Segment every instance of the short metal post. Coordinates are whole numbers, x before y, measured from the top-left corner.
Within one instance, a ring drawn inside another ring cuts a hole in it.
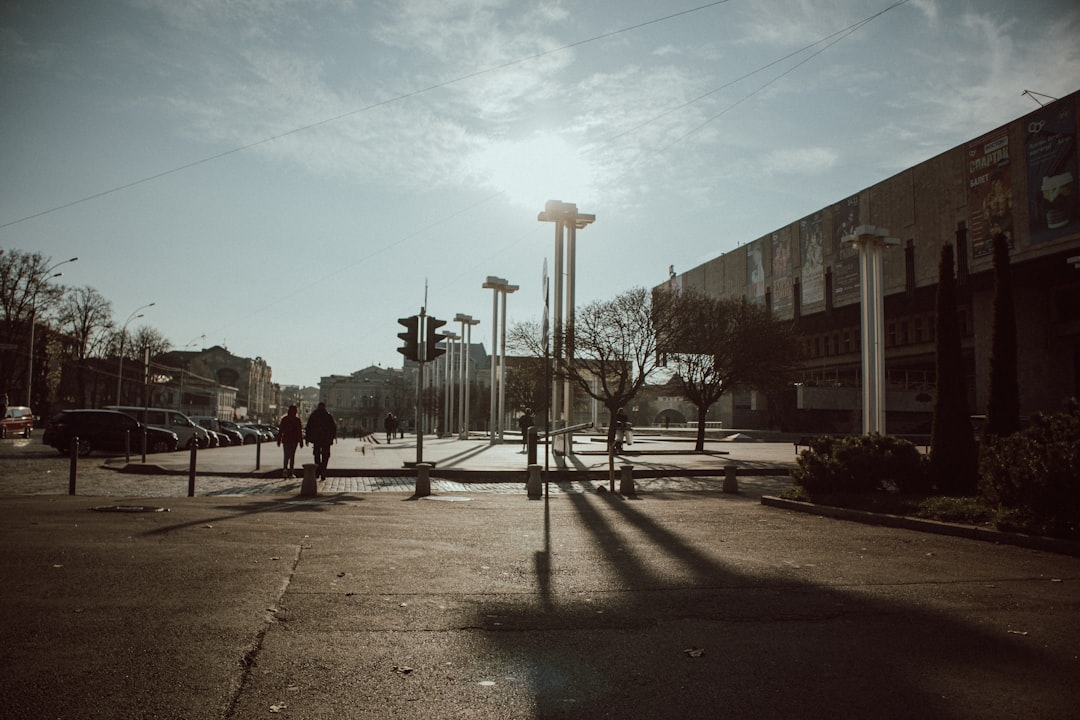
[[[316,474],[317,467],[314,463],[303,464],[303,477],[300,496],[310,497],[314,497],[318,495],[318,490]]]
[[[417,475],[416,485],[414,497],[425,497],[431,495],[429,472],[432,466],[427,463],[416,463]]]
[[[259,471],[261,464],[261,434],[256,437],[256,465],[255,469]]]
[[[125,430],[125,459],[126,463],[130,464],[131,449],[130,446],[130,430]]]
[[[76,495],[76,490],[77,462],[79,441],[78,437],[73,437],[71,441],[69,471],[69,495]]]
[[[620,487],[619,491],[621,495],[629,497],[636,497],[636,492],[633,477],[633,470],[634,466],[631,464],[622,464],[621,468]]]
[[[537,463],[537,431],[535,426],[529,426],[526,431],[527,453],[527,462],[529,466],[531,466]]]
[[[738,493],[738,487],[736,474],[737,470],[737,466],[733,465],[727,465],[724,467],[725,473],[722,489],[723,493]]]
[[[144,465],[147,460],[147,431],[145,426],[144,426],[141,433],[142,439],[142,448],[141,461]]]
[[[529,499],[540,499],[543,494],[543,490],[541,482],[541,465],[532,463],[528,465],[527,472],[528,472],[526,485],[527,489],[527,494]],[[535,432],[532,437],[535,441]]]
[[[190,453],[188,485],[188,497],[194,497],[195,493],[195,481],[197,458],[197,452],[198,444],[194,437],[191,444]]]

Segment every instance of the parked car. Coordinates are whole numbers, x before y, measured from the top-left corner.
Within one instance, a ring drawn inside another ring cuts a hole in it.
[[[175,433],[162,429],[144,425],[125,413],[111,410],[66,410],[52,417],[46,426],[43,436],[43,443],[56,448],[62,455],[70,452],[72,438],[78,437],[78,455],[86,456],[95,451],[121,453],[130,448],[133,452],[141,450],[142,431],[146,431],[148,452],[171,452],[177,449],[179,441]]]
[[[8,406],[4,417],[0,421],[0,438],[19,436],[29,439],[33,426],[34,418],[30,408],[23,406]]]
[[[213,431],[228,440],[219,446],[226,446],[241,445],[245,443],[242,435],[239,431],[226,427],[223,421],[216,417],[210,416],[191,416],[190,419],[197,424],[208,431]]]
[[[193,442],[197,442],[199,448],[209,448],[209,437],[204,429],[196,424],[184,414],[176,410],[161,408],[147,408],[135,406],[105,406],[105,409],[121,411],[145,424],[165,429],[175,433],[179,439],[181,448],[190,448]]]
[[[258,442],[263,439],[261,433],[256,429],[246,425],[242,425],[229,421],[221,420],[220,425],[224,428],[240,433],[242,440],[242,444],[252,444]]]

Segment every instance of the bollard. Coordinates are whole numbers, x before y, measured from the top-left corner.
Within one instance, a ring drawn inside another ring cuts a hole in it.
[[[433,465],[426,463],[416,463],[417,477],[414,497],[425,497],[431,495],[429,472]]]
[[[537,463],[537,431],[535,426],[530,426],[527,430],[527,464],[530,466]]]
[[[316,465],[312,463],[303,464],[303,478],[301,488],[301,496],[310,497],[314,497],[318,495],[318,489],[316,475]]]
[[[194,438],[191,443],[190,452],[188,483],[188,497],[195,497],[195,481],[197,458],[197,442]]]
[[[255,468],[258,472],[261,466],[261,433],[256,440],[256,459]]]
[[[725,474],[722,489],[723,493],[738,493],[738,487],[736,474],[737,466],[731,465],[724,466]]]
[[[621,495],[629,497],[636,497],[636,492],[633,477],[633,470],[634,466],[631,464],[625,464],[620,466],[621,470],[620,485],[619,491]]]
[[[526,484],[528,499],[538,499],[542,497],[543,493],[541,478],[541,465],[533,463],[528,465],[527,470],[528,472]],[[532,435],[535,439],[535,434]]]
[[[79,440],[77,436],[72,438],[71,442],[70,453],[69,476],[69,495],[76,495],[76,489],[77,464]]]

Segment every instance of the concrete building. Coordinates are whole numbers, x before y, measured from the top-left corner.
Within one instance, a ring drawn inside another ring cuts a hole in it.
[[[800,381],[785,395],[765,398],[747,390],[723,399],[712,415],[726,427],[771,427],[796,431],[859,432],[861,427],[860,272],[858,253],[845,240],[858,225],[885,228],[900,244],[886,251],[883,268],[887,432],[928,432],[935,393],[935,300],[942,243],[954,243],[970,412],[984,414],[987,404],[994,293],[991,250],[993,234],[1003,233],[1010,242],[1017,330],[1021,413],[1060,410],[1063,400],[1080,392],[1080,177],[1076,160],[1080,93],[1074,93],[804,217],[792,219],[761,238],[748,238],[740,247],[679,275],[672,270],[660,289],[693,288],[718,297],[740,297],[767,306],[777,318],[795,320],[805,348]]]

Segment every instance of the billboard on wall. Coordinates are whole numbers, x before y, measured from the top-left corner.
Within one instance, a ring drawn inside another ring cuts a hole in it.
[[[824,302],[824,253],[822,233],[822,213],[818,212],[811,216],[800,221],[801,279],[800,287],[801,295],[801,305],[804,310],[816,310],[816,305]]]
[[[992,238],[998,234],[1004,234],[1011,248],[1014,240],[1013,225],[1013,187],[1007,128],[1000,128],[968,144],[967,160],[969,225],[973,256],[977,258],[992,255]]]
[[[772,235],[771,239],[772,277],[772,310],[774,315],[782,319],[792,319],[794,314],[792,266],[792,243],[790,227],[786,227]]]
[[[1080,229],[1080,194],[1078,190],[1077,136],[1075,102],[1054,103],[1030,115],[1025,127],[1030,235],[1032,244],[1050,241]]]
[[[860,274],[858,249],[843,240],[852,234],[859,224],[860,214],[860,195],[854,195],[833,206],[834,233],[833,242],[833,300],[835,305],[842,305],[860,301]]]
[[[765,294],[764,242],[759,239],[747,245],[747,299],[754,303],[763,303]]]

